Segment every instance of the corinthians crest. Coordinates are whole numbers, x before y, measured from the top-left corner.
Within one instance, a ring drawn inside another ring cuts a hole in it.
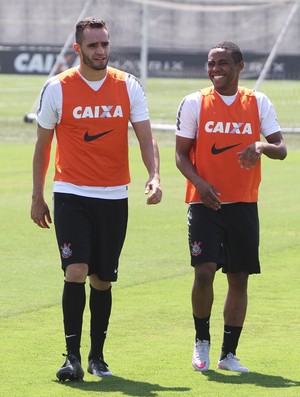
[[[68,243],[64,243],[63,246],[60,247],[61,251],[61,256],[65,259],[69,258],[72,254],[72,251],[70,247],[71,245],[71,243],[67,244]]]
[[[194,243],[189,244],[191,245],[191,253],[193,256],[197,256],[201,254],[202,253],[201,244],[203,243],[199,242],[197,243],[195,240]]]

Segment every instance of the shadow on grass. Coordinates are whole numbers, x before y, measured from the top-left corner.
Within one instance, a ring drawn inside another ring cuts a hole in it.
[[[295,387],[300,386],[300,381],[296,381],[279,376],[263,374],[254,372],[248,373],[238,373],[226,372],[222,373],[210,370],[206,372],[202,372],[203,375],[207,377],[208,380],[220,383],[246,384],[254,385],[267,388],[284,388]]]
[[[99,379],[99,381],[67,381],[61,384],[62,386],[84,390],[91,392],[104,393],[120,392],[127,396],[146,397],[155,397],[158,392],[164,392],[162,391],[171,392],[169,391],[181,393],[189,391],[191,389],[184,387],[165,387],[158,384],[153,384],[148,382],[136,381],[116,376],[111,377],[107,377]]]

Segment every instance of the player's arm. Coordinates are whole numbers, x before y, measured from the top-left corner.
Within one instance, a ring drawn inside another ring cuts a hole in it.
[[[276,132],[276,133],[268,135],[266,138],[267,142],[263,142],[263,147],[262,152],[268,157],[272,159],[276,159],[283,160],[287,155],[287,148],[282,136],[281,132]]]
[[[272,159],[278,159],[283,160],[287,154],[287,149],[283,139],[277,119],[277,116],[273,104],[265,94],[256,91],[256,96],[258,105],[261,128],[261,134],[265,136],[266,141],[258,141],[250,145],[241,152],[238,153],[238,160],[242,168],[248,169],[251,167],[255,166],[258,160],[261,156],[263,154]]]
[[[176,138],[176,164],[178,168],[181,172],[196,188],[199,194],[204,205],[215,210],[220,209],[222,203],[219,198],[220,194],[214,186],[209,184],[203,179],[200,176],[197,172],[190,158],[190,152],[193,145],[194,140],[189,138],[182,137],[177,135]]]
[[[33,159],[33,188],[32,195],[31,218],[40,228],[49,228],[49,223],[52,223],[49,209],[47,204],[44,199],[44,189],[45,181],[50,159],[51,147],[54,131],[43,128],[38,124],[37,133],[37,139],[36,141]]]
[[[136,135],[139,142],[142,158],[149,175],[149,179],[147,181],[145,185],[145,194],[148,194],[151,190],[151,195],[147,199],[147,204],[156,204],[160,202],[162,197],[162,192],[160,184],[160,178],[159,169],[160,163],[159,152],[156,140],[152,133],[151,125],[149,120],[143,120],[145,121],[131,122]]]
[[[258,141],[250,145],[241,152],[238,153],[239,157],[239,162],[242,168],[248,169],[255,166],[258,160],[261,156],[263,154],[272,159],[276,159],[283,160],[287,155],[287,148],[282,136],[281,132],[277,132],[266,136],[266,142],[262,141]]]

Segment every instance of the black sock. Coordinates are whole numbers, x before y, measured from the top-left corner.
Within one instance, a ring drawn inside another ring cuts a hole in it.
[[[229,353],[231,353],[236,356],[236,351],[238,344],[239,339],[242,329],[242,327],[224,325],[224,332],[222,348],[221,356],[220,360],[224,359]]]
[[[209,333],[210,325],[210,314],[208,317],[204,318],[199,318],[194,315],[193,315],[196,333],[196,339],[202,340],[208,340],[210,343],[210,331]]]
[[[82,328],[82,322],[86,299],[85,288],[85,283],[69,282],[65,281],[62,299],[63,314],[64,320],[64,327],[65,333],[67,354],[72,354],[76,356],[81,363],[80,348]]]
[[[90,327],[91,349],[89,355],[89,359],[94,358],[103,358],[103,348],[106,336],[111,311],[112,303],[112,294],[111,287],[106,290],[97,290],[90,286],[90,308],[91,316]]]

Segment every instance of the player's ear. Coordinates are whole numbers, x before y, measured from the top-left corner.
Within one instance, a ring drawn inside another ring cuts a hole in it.
[[[80,46],[76,43],[74,43],[73,46],[73,48],[76,54],[79,55],[80,51]]]
[[[239,64],[239,69],[241,72],[244,68],[244,66],[245,66],[243,61],[240,61]]]

